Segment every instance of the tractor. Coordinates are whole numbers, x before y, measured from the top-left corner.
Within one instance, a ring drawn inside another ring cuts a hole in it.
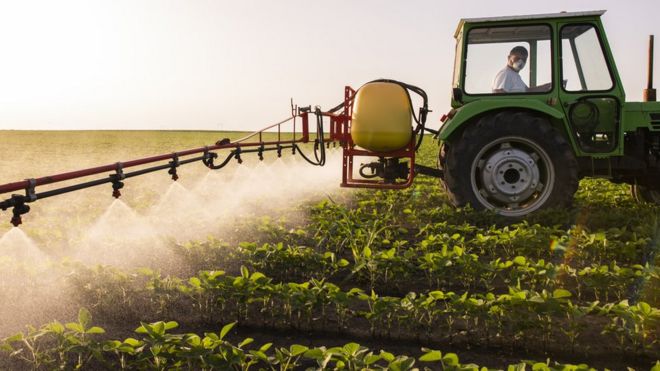
[[[442,117],[443,124],[437,134],[441,142],[438,164],[442,172],[443,183],[453,203],[458,206],[470,205],[476,209],[491,209],[504,216],[520,217],[547,206],[570,206],[581,177],[602,177],[616,183],[630,184],[634,197],[639,201],[660,204],[660,103],[656,102],[653,86],[653,35],[649,42],[648,85],[644,92],[644,102],[626,102],[625,94],[601,20],[605,10],[534,15],[461,19],[455,32],[456,46],[451,103],[452,110]],[[502,68],[510,51],[521,46],[527,53],[526,67],[517,72],[527,88],[505,91],[492,85],[494,78]]]

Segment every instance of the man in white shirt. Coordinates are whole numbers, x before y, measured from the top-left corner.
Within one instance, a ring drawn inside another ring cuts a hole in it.
[[[552,87],[552,83],[547,83],[529,88],[522,79],[519,73],[525,66],[528,56],[528,52],[526,48],[522,46],[516,46],[511,50],[507,60],[507,66],[498,72],[493,82],[492,91],[494,93],[513,93],[536,92],[545,92],[550,91]]]
[[[522,79],[519,73],[525,66],[528,56],[528,51],[523,46],[516,46],[511,50],[507,60],[507,66],[498,72],[493,81],[492,90],[493,93],[516,93],[525,92],[529,89]]]

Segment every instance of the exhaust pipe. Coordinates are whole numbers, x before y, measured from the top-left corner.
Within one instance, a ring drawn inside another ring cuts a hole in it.
[[[647,80],[647,88],[643,90],[643,100],[647,102],[652,101],[656,101],[656,89],[653,88],[653,71],[654,49],[654,35],[650,35],[649,38],[648,61]]]

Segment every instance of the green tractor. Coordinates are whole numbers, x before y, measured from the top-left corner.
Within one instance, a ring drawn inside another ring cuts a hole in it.
[[[649,45],[648,87],[644,92],[644,102],[626,102],[624,90],[601,21],[604,11],[590,11],[539,15],[462,19],[454,36],[457,42],[453,80],[452,110],[445,116],[438,135],[442,142],[439,159],[444,184],[453,202],[459,206],[468,204],[477,209],[491,209],[504,216],[521,217],[546,206],[568,206],[572,201],[582,177],[602,177],[618,183],[630,184],[636,200],[660,204],[660,103],[655,102],[655,91],[652,87],[653,53],[653,36]]]

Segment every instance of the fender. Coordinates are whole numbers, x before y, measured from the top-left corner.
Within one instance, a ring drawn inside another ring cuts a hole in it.
[[[444,122],[439,132],[439,137],[442,141],[446,140],[460,127],[473,118],[481,115],[487,112],[503,109],[514,109],[518,108],[523,110],[534,111],[542,113],[560,121],[566,126],[565,118],[563,112],[545,103],[535,99],[520,99],[483,99],[471,102],[457,109],[452,117]]]

